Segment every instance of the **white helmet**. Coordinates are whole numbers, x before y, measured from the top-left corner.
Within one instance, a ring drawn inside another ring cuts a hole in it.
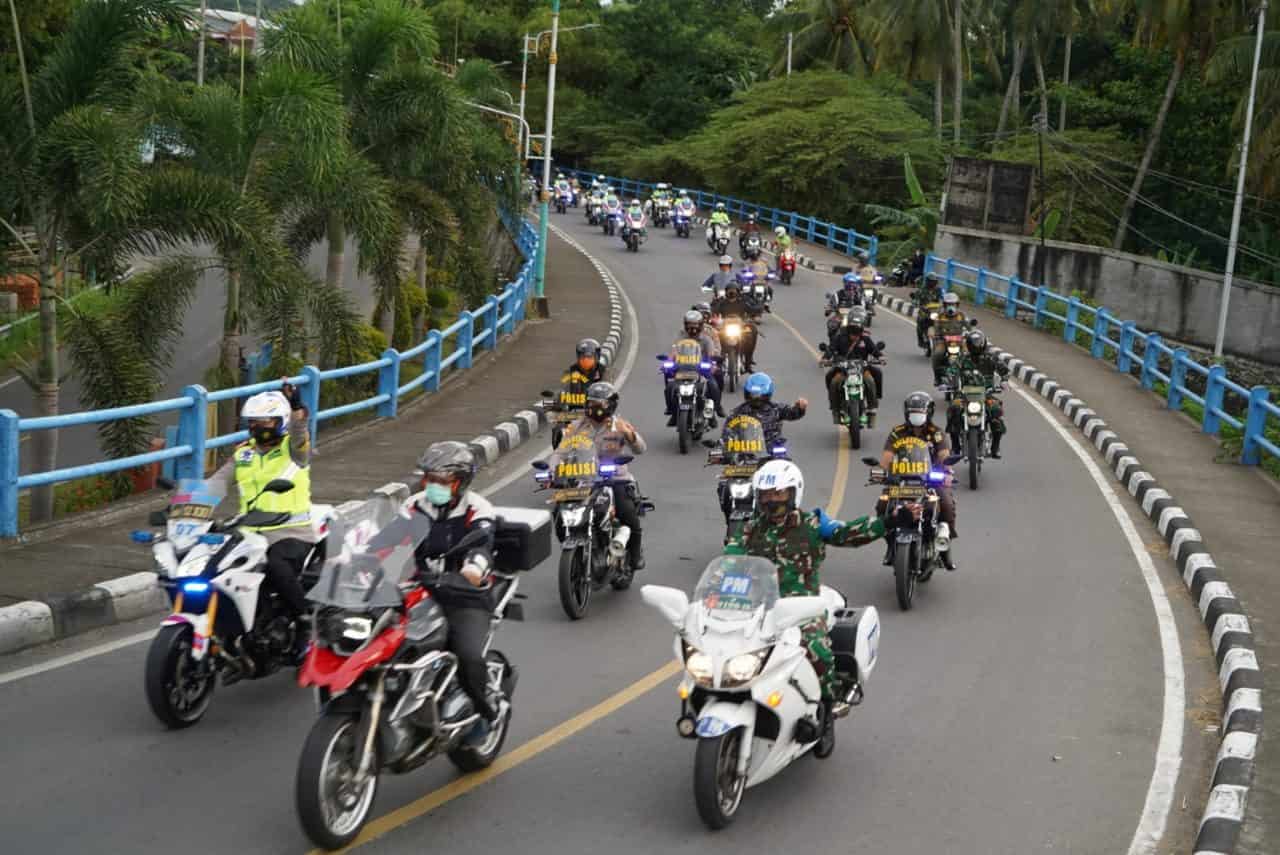
[[[287,429],[291,418],[292,410],[288,400],[280,391],[269,391],[256,394],[247,399],[241,411],[241,418],[246,421],[264,419],[279,419],[279,423],[276,429],[278,435],[283,435]]]
[[[774,229],[775,234],[780,237],[786,235],[786,228],[780,225]]]
[[[752,479],[753,491],[757,493],[763,490],[793,489],[794,493],[791,505],[792,509],[800,507],[803,500],[804,480],[800,468],[794,463],[788,460],[775,459],[767,462],[756,471]]]

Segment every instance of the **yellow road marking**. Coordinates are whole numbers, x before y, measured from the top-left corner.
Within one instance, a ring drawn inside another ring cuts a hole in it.
[[[479,787],[495,777],[532,759],[647,693],[681,671],[681,665],[673,661],[652,672],[592,707],[533,738],[498,759],[488,768],[458,779],[429,793],[421,798],[368,823],[357,839],[348,847],[339,851],[346,852],[382,837],[390,832]],[[314,849],[307,855],[323,855],[324,850]]]

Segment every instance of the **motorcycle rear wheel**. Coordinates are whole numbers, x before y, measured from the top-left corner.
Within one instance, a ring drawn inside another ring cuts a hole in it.
[[[896,545],[894,559],[894,571],[896,595],[901,611],[907,611],[912,608],[916,582],[916,578],[914,569],[916,548],[914,544],[904,544],[900,543]]]
[[[350,782],[358,767],[361,748],[359,717],[350,713],[334,714],[325,713],[315,722],[304,744],[299,761],[295,790],[296,807],[303,830],[312,842],[325,849],[334,850],[344,847],[356,838],[370,814],[378,786],[378,776],[375,771],[357,792]],[[380,769],[376,739],[374,745],[374,770]]]
[[[190,658],[193,629],[188,623],[162,626],[149,647],[145,668],[145,692],[149,706],[158,719],[170,729],[182,729],[198,723],[209,707],[217,682],[216,672],[206,663],[202,666]],[[207,668],[203,677],[191,677],[186,674],[187,669]]]
[[[571,620],[579,620],[586,615],[592,591],[592,583],[587,558],[587,547],[581,546],[562,551],[559,564],[559,595],[563,610]]]
[[[742,728],[736,728],[715,738],[700,738],[697,744],[694,767],[694,788],[695,802],[700,817],[711,830],[721,830],[732,822],[741,803],[746,781],[745,776],[736,775],[736,767],[742,733]]]

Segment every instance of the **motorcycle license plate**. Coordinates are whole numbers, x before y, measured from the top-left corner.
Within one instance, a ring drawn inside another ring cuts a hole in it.
[[[722,470],[722,475],[727,478],[750,478],[754,476],[757,466],[749,464],[727,465]]]
[[[589,498],[592,488],[588,486],[581,487],[558,489],[553,493],[552,500],[557,503],[575,501],[580,501]]]
[[[557,423],[571,423],[577,420],[579,413],[571,412],[553,412],[551,415],[553,421]]]
[[[892,499],[904,499],[919,498],[925,496],[925,487],[917,485],[895,485],[888,488],[887,493],[888,497]]]
[[[967,398],[971,398],[974,400],[980,401],[984,399],[986,395],[986,387],[972,386],[962,387],[962,394]]]

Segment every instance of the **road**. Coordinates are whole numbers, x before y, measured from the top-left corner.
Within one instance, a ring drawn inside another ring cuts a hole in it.
[[[365,853],[506,851],[517,840],[522,853],[669,853],[815,851],[884,853],[1185,852],[1203,803],[1205,768],[1214,748],[1197,715],[1216,702],[1213,664],[1194,609],[1145,527],[1131,543],[1091,475],[1046,416],[1012,391],[1005,402],[1012,433],[1004,460],[991,464],[979,496],[959,490],[958,572],[937,574],[909,613],[899,613],[879,544],[860,550],[829,550],[823,578],[855,602],[877,605],[883,620],[881,657],[862,706],[839,727],[836,753],[828,760],[807,759],[748,794],[737,823],[717,835],[701,827],[691,800],[692,742],[678,739],[670,631],[633,591],[599,595],[585,621],[570,623],[559,610],[553,561],[525,576],[526,621],[504,625],[498,643],[522,669],[511,733],[495,774],[475,788],[444,762],[383,783]],[[10,681],[0,672],[0,726],[6,775],[0,786],[0,835],[15,851],[159,853],[180,845],[211,852],[280,853],[308,851],[293,812],[293,770],[315,708],[287,677],[229,688],[196,729],[166,733],[149,715],[140,688],[147,620],[0,664],[34,670]],[[695,456],[680,458],[664,418],[653,356],[668,346],[713,259],[696,236],[687,243],[657,230],[637,257],[586,227],[577,214],[553,219],[612,270],[634,305],[640,346],[620,407],[648,438],[651,451],[632,466],[659,507],[646,523],[648,568],[640,581],[690,588],[717,549],[722,527],[714,496],[714,474]],[[847,518],[870,511],[876,497],[825,411],[821,372],[787,323],[816,343],[821,334],[820,291],[836,280],[803,270],[794,288],[780,291],[757,356],[784,398],[810,398],[811,416],[787,427],[794,457],[807,473],[805,507],[823,505]],[[910,326],[881,314],[874,333],[888,342],[888,417],[905,394],[930,379]],[[1155,802],[1173,806],[1163,843],[1130,850],[1151,786],[1163,724],[1175,752],[1171,776],[1156,775]],[[498,504],[528,504],[529,480],[504,484],[505,469],[482,481]],[[1165,674],[1161,626],[1182,667]],[[1150,587],[1133,550],[1152,558]],[[1152,607],[1171,591],[1163,626]],[[50,657],[98,653],[66,664]]]
[[[218,359],[224,312],[224,278],[220,269],[202,272],[192,304],[186,315],[181,336],[158,396],[162,399],[178,396],[185,386],[203,382],[202,378]],[[62,468],[94,462],[103,458],[94,426],[87,425],[59,430],[58,466]],[[24,381],[13,375],[0,378],[0,409],[12,409],[21,417],[37,416],[34,394]],[[352,242],[347,251],[347,262],[344,269],[344,285],[356,300],[360,313],[367,315],[373,310],[374,298],[369,278],[356,274],[356,244]],[[86,408],[81,402],[82,388],[78,377],[73,373],[69,358],[64,351],[61,368],[66,378],[61,389],[61,408],[63,412],[76,412]],[[313,276],[324,277],[326,253],[325,245],[315,245],[308,258],[307,269]],[[21,449],[20,474],[27,474],[36,470],[32,452],[32,441],[24,435]],[[257,338],[251,332],[241,339],[247,353],[257,347]],[[176,414],[156,419],[162,425],[176,423]],[[197,248],[192,253],[198,256],[208,250]]]

